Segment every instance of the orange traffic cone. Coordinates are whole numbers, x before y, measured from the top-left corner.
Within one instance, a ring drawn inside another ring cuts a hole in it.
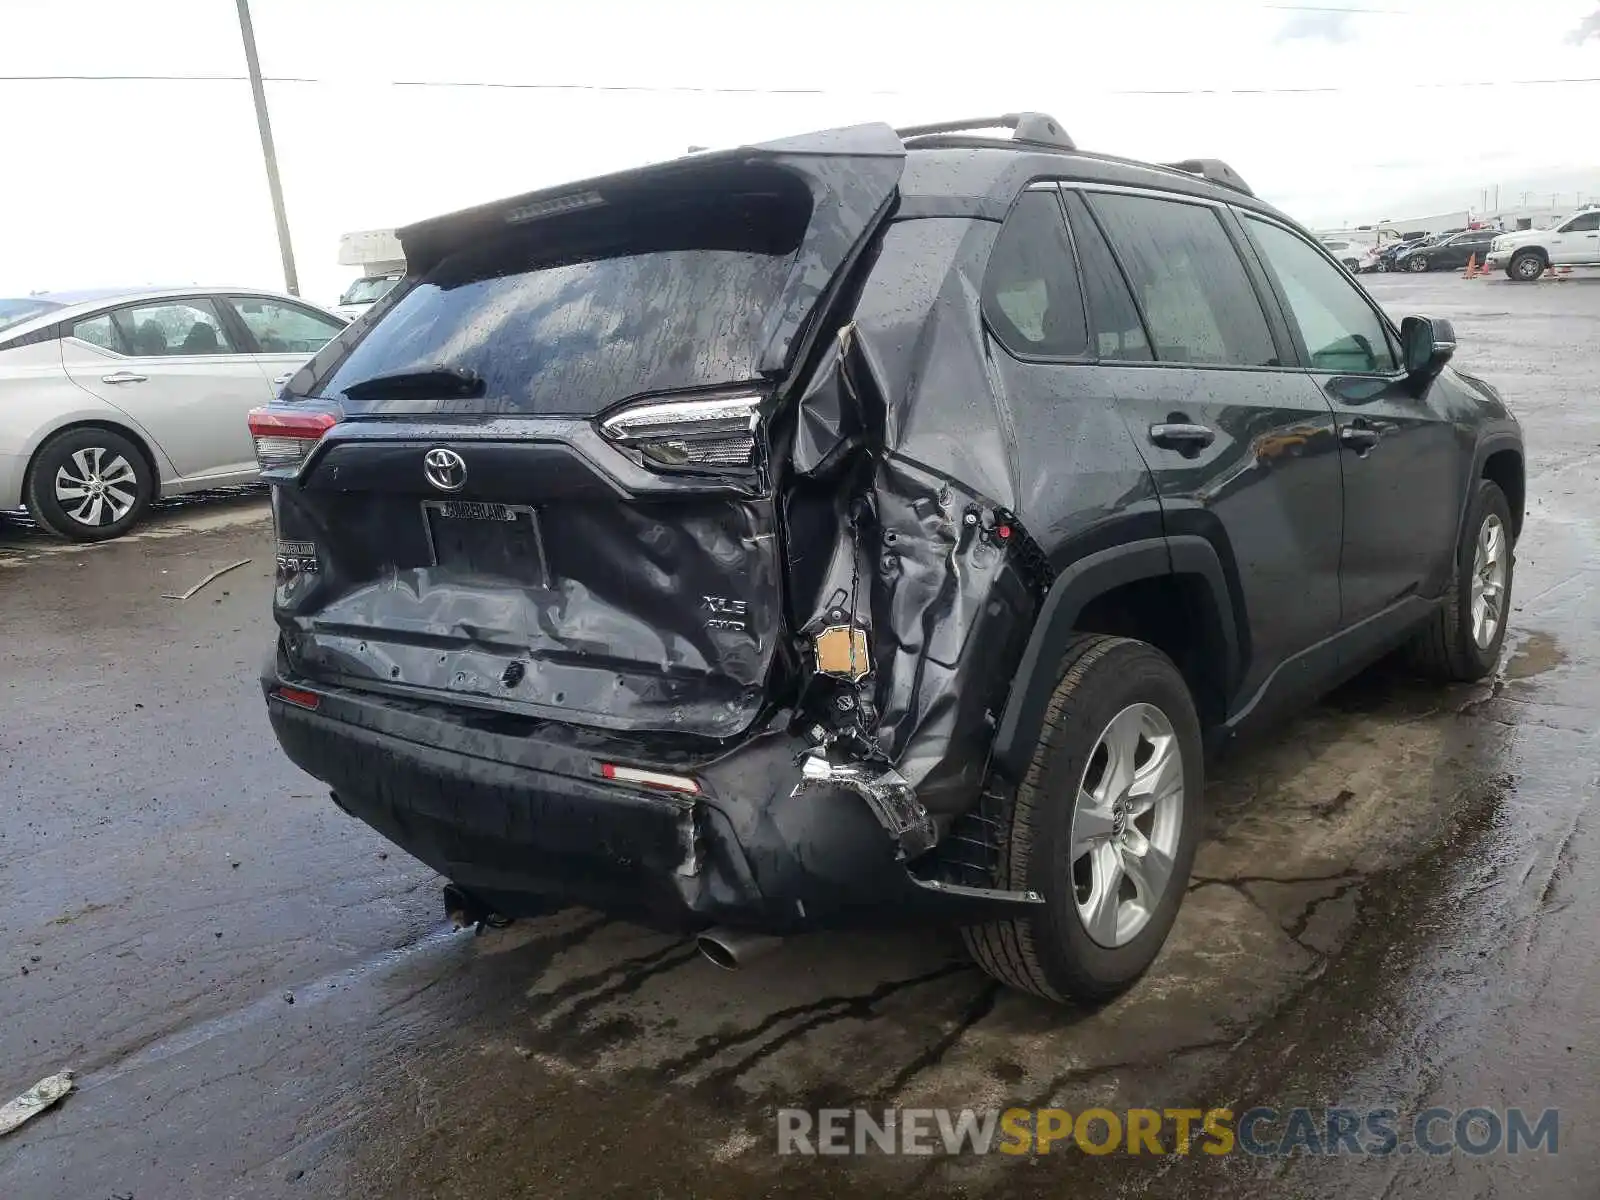
[[[1469,258],[1463,278],[1469,280],[1475,278],[1477,274],[1476,256],[1473,253]]]

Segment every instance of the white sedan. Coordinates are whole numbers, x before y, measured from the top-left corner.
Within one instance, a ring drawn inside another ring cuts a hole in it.
[[[86,542],[116,537],[133,527],[152,498],[250,482],[258,473],[246,421],[248,410],[269,402],[292,372],[347,325],[342,317],[290,296],[248,289],[190,289],[47,293],[0,301],[0,511],[26,506],[39,523],[62,537]]]

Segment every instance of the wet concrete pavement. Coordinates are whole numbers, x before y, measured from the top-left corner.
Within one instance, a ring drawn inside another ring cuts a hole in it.
[[[578,910],[475,937],[444,927],[436,877],[336,809],[276,752],[253,679],[269,641],[270,530],[259,498],[171,509],[130,540],[79,550],[0,523],[0,893],[0,1098],[63,1066],[80,1071],[81,1093],[0,1143],[0,1198],[459,1197],[604,1194],[712,1197],[916,1193],[926,1195],[1593,1196],[1600,1170],[1600,938],[1596,792],[1600,785],[1600,631],[1600,281],[1524,286],[1382,276],[1371,286],[1389,310],[1451,316],[1462,340],[1459,364],[1499,385],[1524,420],[1530,445],[1529,516],[1518,556],[1512,635],[1502,678],[1479,687],[1437,690],[1380,667],[1270,737],[1212,765],[1207,839],[1172,942],[1136,990],[1097,1012],[1056,1009],[997,989],[936,932],[804,940],[734,976],[718,972],[680,941]],[[775,1107],[1291,1107],[1560,1108],[1559,1155],[1260,1159],[1247,1156],[781,1160],[773,1156]],[[254,561],[182,603],[161,598],[246,555]]]

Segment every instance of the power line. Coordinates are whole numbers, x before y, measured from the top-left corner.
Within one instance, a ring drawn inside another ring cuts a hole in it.
[[[903,97],[928,93],[899,90],[855,90],[816,88],[725,87],[692,85],[648,85],[446,80],[391,80],[375,82],[392,87],[658,94],[691,94],[799,96],[864,95]],[[1093,90],[1095,95],[1156,96],[1325,94],[1357,93],[1384,90],[1387,85],[1358,87],[1340,86],[1157,89],[1151,88]],[[33,75],[0,75],[0,83],[61,82],[181,82],[185,83],[248,82],[248,76],[220,74],[109,74],[103,75],[37,74]],[[1393,85],[1397,90],[1435,90],[1481,88],[1600,84],[1599,76],[1528,79],[1405,83]],[[372,86],[374,81],[294,77],[263,76],[266,83]]]

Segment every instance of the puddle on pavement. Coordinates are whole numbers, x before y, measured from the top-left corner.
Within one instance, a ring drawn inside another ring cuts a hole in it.
[[[1381,666],[1290,725],[1212,766],[1207,833],[1175,932],[1151,974],[1128,995],[1097,1010],[1056,1008],[997,987],[963,959],[948,935],[926,931],[807,937],[731,977],[708,965],[682,940],[573,911],[479,939],[454,984],[470,995],[514,993],[516,1001],[456,1018],[407,1069],[411,1089],[471,1091],[471,1108],[427,1127],[407,1105],[374,1097],[371,1116],[329,1165],[360,1195],[412,1168],[429,1179],[429,1196],[475,1196],[497,1179],[544,1178],[552,1195],[566,1170],[573,1195],[584,1188],[577,1141],[598,1137],[620,1150],[676,1130],[675,1148],[650,1171],[631,1160],[612,1171],[617,1185],[694,1178],[696,1195],[787,1194],[794,1175],[772,1153],[775,1107],[964,1107],[1129,1105],[1196,1095],[1229,1070],[1238,1046],[1373,928],[1393,879],[1423,855],[1463,853],[1462,821],[1506,785],[1501,753],[1508,728],[1461,711],[1478,689],[1438,689]],[[896,1160],[852,1161],[851,1189],[904,1186],[912,1169],[923,1184],[987,1191],[999,1176],[994,1161],[940,1161],[937,1167]],[[547,1133],[511,1135],[518,1112],[556,1122]],[[1522,644],[1529,663],[1549,660],[1532,636]],[[581,1130],[551,1110],[584,1096],[572,1109]],[[815,1195],[815,1160],[804,1177]]]
[[[1513,651],[1502,670],[1506,680],[1523,680],[1545,673],[1565,663],[1567,656],[1556,640],[1549,635],[1538,631],[1531,631]]]

